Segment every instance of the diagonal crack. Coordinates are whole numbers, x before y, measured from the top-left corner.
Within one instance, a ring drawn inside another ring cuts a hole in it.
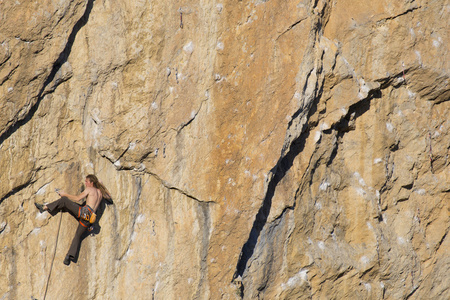
[[[209,201],[202,200],[188,192],[178,187],[163,179],[157,174],[153,172],[147,171],[149,170],[140,170],[140,172],[148,174],[152,176],[158,180],[165,188],[176,191],[191,199],[196,201],[200,203],[205,203],[209,204],[213,203],[216,204],[217,202],[211,200]],[[100,155],[106,159],[115,166],[117,170],[119,170],[130,171],[131,169],[120,166],[120,167],[116,166],[114,161],[107,156],[103,155]]]
[[[0,135],[0,145],[20,128],[31,120],[39,107],[40,103],[45,96],[55,90],[56,87],[67,79],[63,80],[56,80],[52,87],[50,84],[52,83],[61,67],[67,61],[72,49],[73,44],[77,34],[82,27],[87,23],[90,13],[92,9],[94,0],[88,0],[85,11],[83,15],[77,22],[74,26],[72,31],[68,39],[64,49],[60,54],[58,58],[55,62],[49,75],[45,81],[38,94],[35,103],[31,104],[30,102],[28,110],[21,119],[18,120],[5,131]]]
[[[304,18],[303,18],[299,20],[292,24],[280,34],[278,36],[275,40],[277,41],[279,38],[291,30],[296,26],[300,24],[303,21],[307,19],[307,17],[306,17]]]
[[[309,129],[305,125],[303,133],[291,143],[289,149],[285,155],[280,159],[276,165],[270,172],[272,175],[269,179],[269,181],[266,194],[264,198],[263,203],[256,216],[247,242],[243,245],[239,259],[237,264],[235,273],[233,276],[233,281],[240,276],[242,277],[248,262],[253,255],[259,237],[263,229],[266,224],[271,210],[272,202],[276,188],[280,182],[291,168],[293,165],[295,158],[303,151],[307,138],[309,135]],[[288,210],[294,207],[286,207],[281,214],[282,215]],[[318,101],[319,97],[315,100]],[[313,109],[309,111],[315,111]]]
[[[155,173],[150,172],[148,171],[144,171],[155,178],[166,188],[170,190],[174,190],[182,194],[187,197],[200,203],[209,203],[207,204],[214,203],[214,204],[217,202],[213,201],[206,201],[199,199],[193,195],[186,191],[173,185],[165,180],[164,180],[161,178]]]
[[[315,18],[311,28],[313,32],[310,36],[308,43],[308,47],[313,50],[305,53],[304,59],[300,71],[304,72],[302,91],[303,103],[293,115],[286,131],[286,136],[279,160],[269,173],[267,189],[263,201],[262,205],[258,211],[248,238],[241,251],[232,280],[235,283],[241,280],[247,267],[249,261],[253,255],[260,235],[267,222],[271,210],[272,202],[276,188],[292,166],[295,158],[303,151],[306,139],[309,135],[309,129],[307,123],[310,114],[316,112],[314,108],[320,99],[321,83],[323,84],[323,79],[319,78],[320,74],[321,66],[317,65],[319,62],[316,58],[317,55],[322,55],[322,53],[313,51],[319,34],[320,20]],[[290,26],[286,32],[303,20],[301,20]],[[241,292],[243,296],[244,291],[243,286],[241,286]]]
[[[418,7],[415,7],[408,9],[405,11],[399,14],[392,16],[381,19],[376,22],[377,25],[381,24],[387,21],[393,20],[400,17],[410,13],[416,10],[421,8],[421,6],[416,6]]]
[[[172,128],[174,130],[178,133],[177,134],[181,132],[181,130],[185,128],[191,124],[196,118],[198,114],[199,114],[203,104],[203,103],[208,100],[206,99],[202,101],[201,102],[199,108],[195,112],[190,118],[190,119],[185,122],[184,122],[177,127],[176,129]]]
[[[20,185],[15,187],[9,192],[0,199],[0,204],[5,200],[10,197],[14,195],[25,188],[34,183],[33,178],[33,176],[31,176],[29,180],[26,182]]]

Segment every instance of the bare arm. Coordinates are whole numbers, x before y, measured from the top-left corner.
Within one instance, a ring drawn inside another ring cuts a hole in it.
[[[77,195],[72,195],[68,194],[63,191],[60,191],[59,194],[60,196],[65,197],[66,197],[72,201],[77,202],[78,202],[83,199],[87,197],[88,195],[88,191],[86,188],[81,194]]]

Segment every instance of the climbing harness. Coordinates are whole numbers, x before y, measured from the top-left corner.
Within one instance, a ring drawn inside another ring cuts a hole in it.
[[[81,223],[84,227],[88,227],[86,225],[81,222],[81,220],[83,220],[89,222],[90,224],[94,223],[96,219],[96,215],[91,207],[87,205],[84,206],[79,208],[78,217],[79,219],[80,217],[80,225]]]
[[[57,246],[58,241],[59,237],[60,230],[62,219],[62,215],[64,214],[60,214],[60,218],[58,227],[56,239],[55,244],[54,251],[50,267],[49,275],[48,276],[45,290],[43,299],[45,300],[46,298],[48,287],[50,279],[50,278],[52,271],[53,263],[55,258]]]

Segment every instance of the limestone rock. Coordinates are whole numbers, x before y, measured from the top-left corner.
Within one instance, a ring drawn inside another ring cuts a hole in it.
[[[0,299],[43,299],[48,281],[47,299],[404,299],[446,299],[450,297],[449,223],[449,169],[450,130],[448,31],[448,5],[443,1],[412,0],[404,1],[280,1],[149,1],[141,0],[109,1],[78,0],[74,1],[0,1],[0,247]],[[95,173],[111,191],[115,205],[101,205],[95,231],[83,240],[78,262],[67,267],[62,263],[77,224],[70,215],[39,214],[33,204],[56,200],[55,187],[76,195],[83,190],[84,175]],[[74,282],[84,289],[67,289],[66,282]]]

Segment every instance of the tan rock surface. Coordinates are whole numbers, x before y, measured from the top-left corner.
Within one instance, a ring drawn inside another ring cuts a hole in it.
[[[450,297],[449,220],[449,163],[450,135],[448,28],[449,1],[280,1],[129,1],[0,1],[0,248],[0,299],[43,299],[50,271],[47,299],[445,299]],[[77,225],[70,215],[39,214],[33,204],[56,200],[55,187],[74,194],[80,192],[85,174],[96,173],[113,194],[115,205],[102,206],[96,232],[83,240],[78,262],[67,267],[62,264]],[[67,289],[67,282],[84,287],[79,289]]]

